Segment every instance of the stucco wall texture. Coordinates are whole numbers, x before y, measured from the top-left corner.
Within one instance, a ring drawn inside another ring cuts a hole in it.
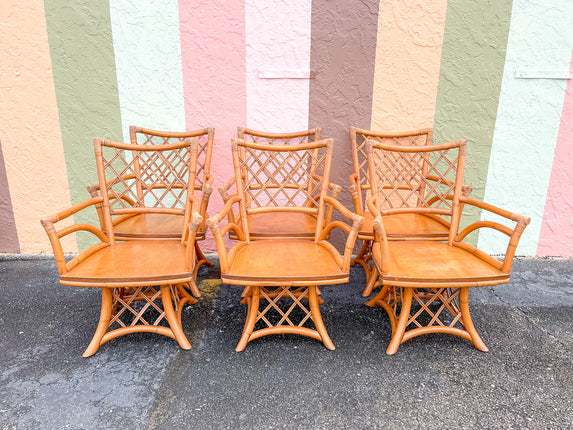
[[[174,131],[216,127],[212,170],[217,188],[232,175],[230,141],[239,125],[266,131],[295,131],[321,126],[323,136],[335,138],[335,153],[331,180],[345,187],[340,200],[348,207],[353,207],[346,186],[351,167],[348,129],[351,125],[378,130],[403,130],[434,127],[434,143],[463,138],[469,141],[464,182],[474,188],[473,196],[533,218],[517,250],[520,255],[559,256],[573,257],[572,177],[573,147],[573,2],[529,0],[439,0],[428,2],[409,0],[308,0],[278,1],[232,0],[224,2],[201,0],[113,0],[68,2],[64,0],[7,0],[0,3],[0,252],[52,252],[38,219],[87,198],[86,186],[96,181],[93,141],[94,136],[126,141],[129,124]],[[482,233],[471,239],[486,251],[503,254],[505,243],[493,234]],[[66,243],[68,252],[84,248],[90,243],[85,237]],[[212,194],[209,211],[212,215],[223,206],[218,193]],[[489,218],[485,213],[470,212],[465,222]],[[95,213],[75,219],[97,224]],[[207,252],[216,249],[209,236],[203,247]]]

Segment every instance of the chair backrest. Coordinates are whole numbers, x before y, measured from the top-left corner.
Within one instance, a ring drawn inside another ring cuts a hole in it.
[[[376,197],[376,205],[380,210],[392,213],[423,213],[433,216],[451,216],[450,237],[452,240],[459,225],[460,207],[459,198],[462,192],[463,174],[465,163],[466,141],[462,140],[436,145],[416,145],[406,146],[381,143],[372,139],[367,139],[365,146],[372,197]]]
[[[182,236],[185,241],[190,214],[190,200],[188,196],[193,194],[195,182],[197,163],[198,138],[186,138],[179,142],[160,144],[127,144],[96,138],[94,143],[100,192],[103,199],[103,213],[106,230],[111,232],[111,241],[114,241],[111,216],[123,216],[127,217],[142,213],[167,213],[185,215]]]
[[[317,142],[320,140],[321,130],[320,128],[315,128],[307,130],[287,133],[276,133],[266,132],[249,129],[245,127],[239,126],[237,129],[239,139],[243,139],[245,142],[249,142],[270,145],[294,145],[305,144],[313,142]]]
[[[404,131],[376,131],[366,130],[355,127],[350,127],[350,133],[351,149],[353,168],[353,173],[356,177],[357,181],[360,185],[360,189],[356,190],[361,208],[364,208],[365,200],[365,196],[371,188],[369,180],[369,176],[366,153],[366,141],[370,140],[374,143],[378,143],[390,145],[409,146],[419,146],[432,144],[433,129],[424,129]]]
[[[296,145],[282,145],[247,142],[242,139],[233,138],[232,143],[235,178],[239,195],[241,199],[240,207],[242,227],[248,238],[247,215],[262,212],[297,212],[308,213],[317,217],[316,238],[323,227],[325,212],[323,197],[327,195],[333,147],[333,139],[328,139],[316,142],[301,143]]]
[[[197,171],[195,181],[195,190],[201,190],[203,185],[210,173],[210,169],[215,129],[211,127],[192,131],[176,132],[159,131],[131,125],[130,128],[130,142],[133,144],[148,145],[173,143],[182,141],[187,138],[198,137],[197,164]]]
[[[321,130],[320,128],[315,128],[303,131],[287,133],[273,133],[253,130],[240,126],[237,128],[238,134],[238,138],[245,140],[247,142],[251,142],[265,144],[285,145],[300,144],[312,142],[316,142],[320,140]]]

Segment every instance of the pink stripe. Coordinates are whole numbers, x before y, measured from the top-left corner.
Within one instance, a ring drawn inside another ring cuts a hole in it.
[[[573,188],[570,184],[573,184],[573,146],[573,75],[567,83],[563,109],[561,118],[553,164],[538,246],[537,256],[550,256],[573,257]],[[573,54],[570,69],[573,70]]]
[[[223,2],[199,2],[191,0],[179,0],[181,45],[183,72],[183,85],[185,104],[186,126],[188,130],[212,126],[216,127],[211,171],[215,179],[213,184],[215,190],[233,176],[232,159],[230,144],[231,137],[236,136],[236,126],[246,125],[246,75],[245,26],[245,0],[234,0]],[[211,196],[209,207],[209,214],[214,214],[222,208],[222,201],[216,190]],[[209,238],[201,248],[207,252],[214,251],[216,247],[209,234]]]

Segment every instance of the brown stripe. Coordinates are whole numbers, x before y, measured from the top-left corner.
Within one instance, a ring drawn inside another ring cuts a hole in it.
[[[309,127],[322,127],[321,137],[326,138],[334,138],[335,146],[330,180],[346,188],[349,175],[352,171],[352,164],[348,129],[351,125],[366,129],[370,128],[376,48],[379,0],[366,0],[359,2],[350,2],[346,0],[313,0],[312,6],[311,53],[311,72],[316,72],[316,78],[310,80]],[[348,193],[341,193],[342,203],[348,207],[353,207]]]
[[[0,252],[20,253],[20,249],[14,215],[6,172],[1,142],[0,143],[0,237],[2,238],[0,241]]]

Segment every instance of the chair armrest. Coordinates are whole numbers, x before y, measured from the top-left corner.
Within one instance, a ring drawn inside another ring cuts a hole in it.
[[[361,190],[361,186],[359,180],[358,174],[354,173],[349,176],[349,182],[350,184],[348,189],[352,199],[355,213],[360,214],[358,215],[363,215],[364,209],[362,206]]]
[[[236,183],[236,181],[235,177],[230,178],[225,184],[218,188],[219,194],[221,195],[222,199],[225,204],[229,201],[230,196],[229,195],[229,191],[232,186]],[[231,223],[235,223],[234,215],[232,211],[231,210],[228,214],[228,222]]]
[[[213,178],[210,174],[206,174],[205,179],[202,186],[201,193],[201,198],[199,206],[199,214],[201,215],[202,219],[201,225],[199,227],[199,231],[205,231],[205,220],[207,217],[207,211],[209,200],[213,190],[212,186]]]
[[[513,259],[519,240],[525,228],[530,222],[530,218],[526,216],[514,213],[487,203],[483,202],[467,197],[462,196],[459,203],[470,205],[497,215],[517,223],[513,229],[495,221],[478,221],[469,225],[456,235],[455,240],[460,247],[468,247],[469,245],[461,243],[470,233],[480,228],[491,228],[509,236],[509,241],[501,268],[504,273],[510,272]],[[480,255],[488,256],[478,249]]]
[[[373,223],[373,228],[375,235],[375,240],[379,243],[381,250],[381,267],[382,273],[389,273],[389,267],[391,263],[389,247],[388,243],[388,239],[384,228],[382,216],[379,214],[374,217]]]
[[[368,210],[373,216],[374,218],[378,216],[382,216],[382,211],[378,209],[378,207],[376,203],[377,198],[373,196],[368,198],[366,202],[366,206]]]
[[[194,245],[196,240],[197,233],[199,229],[204,223],[204,218],[197,212],[193,212],[189,221],[185,237],[182,238],[182,243],[186,243],[187,247],[187,261],[191,261],[193,265],[196,262],[195,247]]]
[[[229,190],[233,185],[236,182],[235,177],[233,177],[230,179],[220,187],[219,186],[218,190],[222,198],[224,203],[226,203],[229,199],[229,193],[228,195]]]
[[[333,209],[337,209],[342,215],[352,222],[352,226],[349,226],[348,224],[338,220],[328,222],[321,231],[318,240],[324,243],[334,228],[340,228],[348,233],[344,252],[342,259],[341,269],[345,272],[349,271],[353,248],[359,231],[364,221],[364,217],[356,214],[349,210],[338,201],[330,196],[325,196],[324,199],[326,204],[330,205]]]
[[[342,189],[342,187],[341,186],[334,183],[330,182],[328,186],[329,194],[332,198],[337,199]]]
[[[232,206],[240,201],[240,196],[235,194],[229,197],[221,211],[212,217],[208,218],[206,222],[214,237],[220,262],[221,270],[224,273],[228,272],[229,262],[227,250],[223,238],[230,230],[233,230],[237,235],[240,241],[246,241],[246,237],[245,234],[240,226],[233,222],[229,222],[224,226],[220,228],[219,225],[223,218],[227,217],[230,212],[232,213]]]
[[[102,204],[103,198],[99,196],[84,201],[50,216],[42,218],[40,221],[48,236],[53,250],[57,265],[59,274],[65,274],[71,268],[66,265],[64,254],[61,242],[61,238],[77,231],[86,231],[95,235],[101,242],[98,246],[104,244],[106,247],[109,242],[109,238],[100,229],[88,224],[73,224],[57,230],[55,224],[91,206],[97,206]]]

